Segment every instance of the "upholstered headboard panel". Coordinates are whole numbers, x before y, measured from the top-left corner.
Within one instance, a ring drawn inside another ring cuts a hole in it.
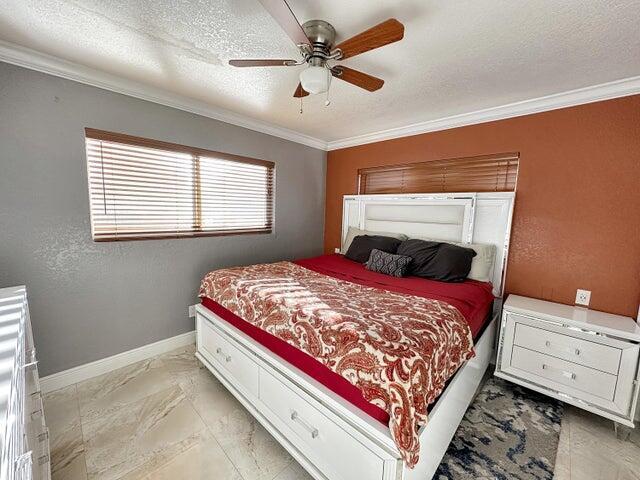
[[[460,242],[469,219],[469,214],[471,207],[471,201],[467,199],[445,203],[431,200],[408,202],[398,202],[381,200],[363,202],[362,226],[364,230],[397,232],[415,236],[428,236],[440,239]]]
[[[494,244],[496,248],[496,258],[492,275],[495,296],[502,296],[514,198],[514,192],[502,193],[419,194],[348,195],[344,197],[343,210],[342,243],[350,226],[364,230],[403,233],[411,237],[422,237],[454,242]]]

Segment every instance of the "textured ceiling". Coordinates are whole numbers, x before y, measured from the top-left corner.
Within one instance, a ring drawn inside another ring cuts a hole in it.
[[[298,99],[292,99],[300,67],[237,69],[226,65],[230,58],[298,58],[295,46],[256,0],[5,0],[0,3],[0,39],[190,98],[329,141],[454,115],[625,78],[640,75],[640,0],[613,1],[599,0],[459,0],[455,1],[415,0],[392,1],[372,0],[293,0],[289,2],[301,23],[312,18],[326,19],[336,27],[339,41],[393,16],[405,24],[405,40],[345,61],[346,65],[385,79],[384,88],[373,94],[335,79],[331,86],[331,106],[324,107],[324,94],[305,98],[302,116]]]

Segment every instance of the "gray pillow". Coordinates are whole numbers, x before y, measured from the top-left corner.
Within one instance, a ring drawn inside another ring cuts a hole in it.
[[[364,266],[369,270],[397,277],[402,277],[406,275],[409,265],[413,259],[407,256],[388,253],[377,249],[373,249],[368,260]]]
[[[488,282],[492,281],[491,273],[492,275],[496,254],[496,249],[495,245],[489,244],[471,244],[459,243],[456,245],[472,249],[476,252],[476,256],[473,258],[470,271],[467,278],[479,281]]]
[[[353,240],[357,236],[367,235],[370,236],[383,236],[395,238],[403,241],[409,239],[406,235],[398,233],[381,232],[377,232],[358,229],[354,227],[349,227],[341,252],[342,254],[346,254]]]

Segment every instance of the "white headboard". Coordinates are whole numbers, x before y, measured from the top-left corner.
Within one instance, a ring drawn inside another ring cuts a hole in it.
[[[423,237],[453,242],[492,244],[496,246],[496,257],[492,274],[493,294],[498,297],[502,296],[506,271],[507,259],[515,194],[510,192],[490,193],[406,194],[346,195],[343,201],[343,215],[341,244],[343,244],[349,227],[373,231],[403,233],[410,237]]]

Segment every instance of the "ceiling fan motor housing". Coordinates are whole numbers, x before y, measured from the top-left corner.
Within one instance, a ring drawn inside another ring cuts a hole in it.
[[[307,54],[312,58],[316,57],[323,60],[330,56],[332,48],[335,42],[336,32],[333,26],[328,22],[321,20],[311,20],[304,23],[302,27],[311,44],[313,50]]]

